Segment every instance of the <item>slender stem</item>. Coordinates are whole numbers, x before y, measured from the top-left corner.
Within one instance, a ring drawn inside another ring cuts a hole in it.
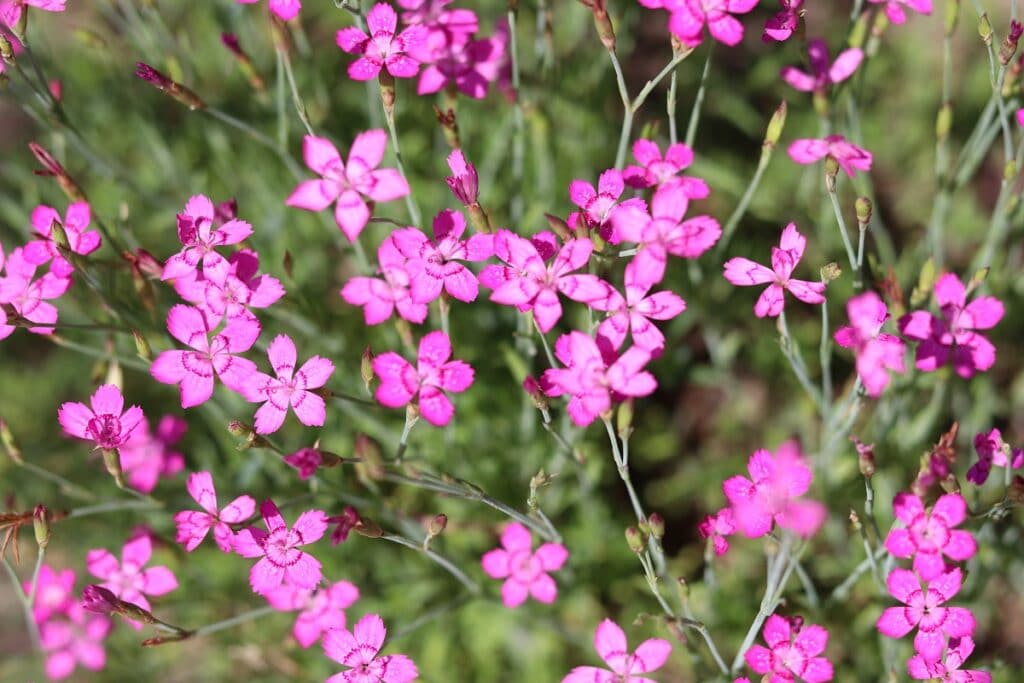
[[[22,461],[18,466],[44,479],[46,479],[58,485],[62,491],[71,496],[87,501],[94,501],[98,497],[89,490],[82,487],[61,476],[51,472],[28,461]]]
[[[34,605],[38,589],[39,578],[46,552],[46,547],[43,545],[38,546],[36,561],[30,581],[29,589],[27,592],[27,603],[30,607]]]
[[[524,210],[522,196],[525,162],[525,122],[520,89],[520,68],[518,51],[517,28],[517,10],[510,4],[507,14],[510,41],[509,46],[511,58],[512,76],[512,85],[515,96],[513,115],[514,126],[513,130],[512,161],[513,186],[515,190],[510,201],[510,215],[514,223],[521,219]]]
[[[670,144],[675,145],[678,141],[678,129],[676,117],[677,103],[677,88],[678,74],[674,69],[671,76],[667,99],[667,110],[669,125]]]
[[[716,254],[720,255],[724,252],[740,222],[745,215],[771,159],[773,146],[763,146],[757,167],[753,176],[739,202],[724,226],[722,236],[716,248]]]
[[[474,595],[480,594],[481,590],[480,586],[450,561],[429,548],[424,548],[422,543],[417,543],[402,536],[391,534],[384,534],[379,538],[412,549],[423,554],[444,569],[454,577]]]
[[[401,463],[408,446],[408,439],[414,426],[418,421],[418,414],[410,410],[406,410],[406,417],[402,432],[394,459],[395,463]]]
[[[633,120],[633,110],[628,90],[621,65],[614,50],[609,50],[608,53],[615,73],[618,90],[624,109],[623,119],[615,161],[615,168],[622,168],[625,162],[625,158]]]
[[[401,154],[393,107],[384,107],[385,119],[391,141],[395,154],[397,167],[399,172],[408,184],[409,177],[405,168],[402,154]],[[412,193],[410,183],[410,191],[405,197],[406,204],[412,223],[416,226],[420,226],[421,217],[418,205]]]
[[[713,43],[710,42],[698,91],[694,103],[689,120],[685,142],[688,147],[692,148],[696,137],[699,122],[702,108],[705,97],[706,89],[713,52]]]
[[[808,371],[799,348],[789,332],[784,310],[778,315],[778,328],[780,335],[780,346],[784,355],[789,362],[800,384],[815,404],[816,407],[823,416],[826,412],[825,401],[810,379]]]
[[[14,568],[10,563],[5,555],[2,560],[14,591],[22,608],[23,615],[30,638],[33,645],[33,649],[37,650],[41,649],[39,630],[33,612],[32,605],[23,589],[21,582]]]
[[[829,320],[827,302],[821,303],[821,336],[819,352],[819,358],[822,376],[822,395],[825,407],[831,405],[833,392],[831,371],[832,339],[830,335]],[[829,418],[826,413],[825,418]]]
[[[864,573],[873,568],[876,562],[880,559],[888,552],[884,546],[879,546],[874,553],[860,563],[842,583],[835,588],[825,601],[826,605],[835,603],[845,601],[848,596],[851,589],[856,582]]]
[[[615,462],[619,475],[626,487],[638,523],[646,523],[647,519],[631,480],[628,465],[623,459],[620,450],[617,437],[613,426],[610,419],[604,418],[603,422],[605,426],[611,446],[613,458]]]
[[[298,91],[289,54],[287,50],[279,47],[278,52],[283,66],[283,70],[289,85],[294,106],[298,115],[308,134],[311,136],[315,135],[314,131],[309,120],[305,105]]]
[[[68,519],[74,518],[78,518],[111,512],[129,510],[146,510],[159,509],[164,506],[157,501],[135,500],[120,500],[72,509],[67,516]]]
[[[856,271],[857,267],[857,258],[852,245],[835,187],[831,185],[828,193],[837,221],[838,226],[849,261],[851,269]]]
[[[545,334],[540,329],[535,318],[532,319],[536,330],[541,340],[543,348],[549,364],[549,367],[557,369],[558,365],[552,352]]]
[[[447,614],[467,604],[473,600],[475,596],[462,595],[435,608],[424,613],[419,617],[411,622],[393,631],[386,640],[386,642],[393,642],[405,636]]]
[[[191,637],[196,637],[203,636],[230,628],[240,624],[245,623],[276,612],[276,608],[269,606],[265,606],[235,616],[224,620],[200,627],[191,633]]]
[[[745,653],[753,643],[764,622],[774,611],[783,590],[796,562],[796,556],[790,556],[792,536],[787,533],[783,538],[768,573],[765,592],[758,611],[732,664],[732,672],[736,674],[743,665]]]

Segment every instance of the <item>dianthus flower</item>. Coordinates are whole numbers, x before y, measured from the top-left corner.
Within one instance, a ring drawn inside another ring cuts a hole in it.
[[[366,614],[356,623],[351,632],[344,628],[328,630],[323,637],[323,650],[329,658],[349,668],[328,678],[324,683],[408,683],[417,679],[418,671],[414,661],[402,654],[378,656],[386,636],[386,629],[380,616],[376,614]]]
[[[796,30],[803,12],[803,0],[780,0],[781,11],[774,15],[765,22],[762,38],[764,42],[776,41],[781,42],[788,40]]]
[[[311,390],[322,388],[335,370],[332,362],[319,356],[313,356],[297,369],[297,352],[293,340],[286,335],[277,335],[268,348],[268,356],[276,378],[257,371],[246,382],[243,395],[252,402],[265,402],[256,412],[254,427],[257,434],[269,434],[278,430],[283,423],[290,406],[301,423],[307,426],[322,426],[326,417],[325,400]]]
[[[315,591],[290,585],[283,585],[270,591],[264,596],[274,609],[282,611],[299,611],[292,632],[297,642],[304,648],[309,648],[325,633],[332,629],[344,629],[346,625],[346,615],[344,611],[358,600],[360,594],[358,588],[348,581],[339,581]]]
[[[790,85],[796,89],[805,92],[824,92],[832,85],[845,81],[854,73],[862,61],[864,55],[860,48],[850,48],[838,54],[834,62],[831,61],[827,45],[823,39],[814,39],[808,42],[808,50],[810,73],[792,66],[783,67],[781,77]]]
[[[319,540],[327,529],[326,517],[321,510],[309,510],[302,513],[290,530],[275,504],[268,499],[261,504],[260,510],[268,531],[253,527],[247,527],[236,534],[234,542],[236,553],[247,558],[260,558],[250,571],[250,584],[254,592],[263,594],[284,584],[309,589],[315,588],[322,578],[321,563],[299,548]]]
[[[188,426],[185,420],[176,416],[164,415],[159,422],[155,433],[151,433],[148,421],[144,418],[125,443],[119,450],[122,469],[129,484],[135,489],[147,494],[152,491],[161,477],[170,477],[184,469],[184,455],[173,448],[184,435]]]
[[[633,653],[629,651],[625,631],[610,619],[604,619],[597,627],[594,638],[594,648],[607,665],[608,669],[586,666],[575,667],[560,683],[646,683],[652,680],[645,675],[658,669],[664,664],[671,652],[671,644],[663,639],[647,639],[640,644]]]
[[[97,449],[115,450],[125,445],[133,432],[144,419],[143,410],[136,405],[124,410],[124,399],[118,386],[108,384],[99,387],[90,398],[90,408],[79,402],[70,402],[62,404],[58,412],[58,419],[65,432],[72,436],[94,442]]]
[[[732,14],[746,14],[756,7],[758,0],[639,0],[642,5],[649,8],[662,8],[670,12],[669,29],[687,47],[695,47],[701,43],[703,30],[706,25],[710,34],[718,41],[729,46],[737,45],[742,39],[744,32],[743,26]]]
[[[771,681],[778,683],[793,681],[804,681],[808,683],[822,683],[833,680],[833,665],[823,656],[819,656],[827,649],[828,631],[820,625],[804,625],[799,617],[791,619],[772,614],[766,621],[762,635],[768,647],[755,644],[749,648],[745,654],[746,663],[758,674],[771,674]]]
[[[633,144],[632,153],[640,165],[629,165],[622,171],[625,184],[638,189],[659,186],[678,180],[682,191],[688,199],[704,199],[711,193],[706,182],[700,178],[678,175],[692,164],[694,156],[692,149],[682,143],[670,144],[663,157],[657,144],[647,139],[639,139]]]
[[[51,232],[55,222],[61,226],[67,239],[67,246],[71,252],[81,255],[87,255],[97,250],[101,245],[101,238],[98,231],[87,229],[91,220],[90,204],[83,201],[69,204],[63,221],[55,209],[44,205],[37,206],[31,216],[31,222],[34,233],[38,238],[27,243],[24,248],[24,257],[27,262],[36,265],[42,265],[53,259],[50,272],[59,277],[69,277],[74,269],[60,254]]]
[[[397,25],[397,14],[391,6],[385,3],[377,3],[370,10],[366,17],[369,35],[356,27],[350,27],[337,31],[336,44],[347,53],[360,55],[359,59],[348,66],[348,75],[354,80],[364,81],[377,77],[383,68],[393,77],[410,78],[417,74],[420,64],[410,53],[415,53],[427,38],[427,31],[422,25],[411,25],[396,35]]]
[[[501,536],[501,547],[489,551],[483,555],[481,561],[484,572],[493,579],[505,579],[501,589],[504,606],[511,608],[519,606],[530,596],[541,603],[552,603],[557,595],[557,585],[547,572],[558,571],[568,558],[568,552],[564,545],[556,543],[544,543],[534,551],[532,547],[532,535],[526,527],[516,521],[505,526]]]
[[[907,663],[908,672],[912,678],[919,680],[934,680],[943,683],[991,683],[992,679],[990,672],[975,670],[966,670],[961,668],[966,660],[974,650],[975,644],[972,638],[968,637],[950,638],[942,657],[938,660],[929,661],[920,654],[916,654],[909,659]]]
[[[702,539],[711,539],[712,544],[715,554],[720,556],[725,554],[730,546],[726,537],[737,532],[732,509],[727,507],[719,511],[714,515],[708,515],[698,524],[698,533]]]
[[[203,511],[184,510],[173,515],[177,530],[176,541],[184,545],[186,551],[191,552],[201,543],[212,527],[214,541],[223,552],[228,553],[233,552],[235,535],[229,525],[245,522],[255,513],[255,500],[247,494],[237,497],[218,511],[217,494],[211,474],[206,471],[192,473],[188,478],[186,486],[190,496],[198,503]]]
[[[29,332],[42,335],[50,335],[54,333],[58,317],[58,309],[48,301],[60,298],[71,285],[71,279],[49,272],[41,277],[34,279],[37,266],[27,261],[23,248],[14,248],[5,261],[2,249],[0,247],[0,269],[4,270],[4,276],[0,277],[0,304],[9,304],[19,316],[30,322],[39,325],[27,327]],[[0,340],[13,333],[15,326],[7,324],[7,316],[0,306]]]
[[[577,222],[582,220],[583,225],[598,230],[601,237],[613,243],[617,243],[621,240],[615,233],[613,219],[616,212],[627,207],[640,211],[646,211],[646,204],[641,198],[632,198],[618,202],[626,186],[621,172],[616,169],[608,169],[599,176],[597,189],[589,182],[578,179],[572,181],[569,186],[569,194],[571,201],[582,210],[571,214],[568,221],[570,227],[575,227]]]
[[[930,15],[933,8],[932,0],[868,0],[874,4],[885,3],[885,12],[889,20],[894,24],[903,24],[906,20],[906,13],[901,5],[905,5],[916,12],[926,15]]]
[[[426,319],[428,312],[427,304],[413,302],[410,291],[411,279],[406,266],[407,259],[398,249],[390,234],[381,244],[378,250],[379,278],[357,276],[350,279],[340,292],[341,297],[349,304],[363,307],[365,321],[367,325],[374,325],[386,322],[397,309],[399,317],[410,322],[420,324]]]
[[[49,564],[41,564],[36,583],[35,600],[32,606],[33,617],[37,624],[41,624],[54,617],[68,612],[75,600],[73,591],[76,578],[75,570],[67,569],[57,572]],[[31,585],[28,581],[22,586],[27,596],[31,591]]]
[[[186,277],[175,279],[175,289],[182,298],[198,307],[212,323],[223,319],[246,318],[254,321],[255,315],[248,309],[253,308],[259,309],[269,307],[286,293],[280,281],[269,275],[259,273],[259,255],[250,249],[243,249],[228,255],[229,268],[223,280],[217,281],[206,278]]]
[[[792,142],[788,149],[788,153],[792,160],[801,164],[812,164],[827,156],[834,159],[838,165],[851,179],[858,170],[866,172],[871,170],[873,157],[870,152],[849,142],[842,135],[830,135],[823,139],[799,139]]]
[[[959,592],[962,582],[962,573],[959,568],[955,568],[922,585],[918,577],[911,571],[897,567],[890,572],[886,582],[890,594],[905,605],[886,608],[875,625],[882,634],[892,638],[902,638],[915,628],[919,629],[914,639],[914,649],[927,661],[936,661],[940,658],[945,645],[945,637],[956,638],[972,636],[975,626],[975,616],[966,608],[941,606]]]
[[[218,247],[240,243],[249,237],[254,231],[249,223],[234,218],[220,223],[217,211],[210,199],[203,195],[195,195],[187,202],[184,212],[177,215],[178,236],[183,248],[167,260],[160,279],[193,278],[201,272],[203,278],[223,282],[230,269],[228,260],[214,249]]]
[[[610,342],[613,348],[618,349],[624,343],[627,333],[631,335],[633,344],[658,356],[665,347],[665,336],[651,320],[671,320],[686,310],[686,302],[673,292],[666,290],[649,294],[653,284],[643,274],[635,259],[625,267],[624,295],[608,285],[608,297],[591,301],[590,308],[610,314],[598,327],[597,334]]]
[[[853,349],[856,359],[856,370],[869,396],[877,397],[884,391],[890,380],[889,371],[900,373],[904,372],[904,343],[898,337],[879,331],[889,316],[886,305],[875,292],[867,292],[850,299],[846,308],[851,325],[840,328],[836,331],[834,337],[837,344],[845,348]]]
[[[978,455],[978,460],[968,471],[966,476],[968,480],[979,486],[985,483],[993,465],[1012,469],[1016,469],[1024,466],[1024,450],[1017,448],[1011,448],[1003,440],[999,429],[993,428],[989,433],[983,432],[976,435],[974,441],[974,447]]]
[[[421,73],[417,87],[417,95],[433,94],[450,85],[471,98],[481,99],[486,96],[489,84],[498,80],[506,59],[506,42],[500,33],[484,38],[471,38],[469,34],[461,32],[431,31],[425,41],[423,47],[417,54],[423,54],[422,61],[427,65]]]
[[[94,549],[89,551],[86,557],[86,565],[90,573],[104,581],[101,586],[109,590],[117,597],[124,601],[132,603],[147,611],[152,609],[145,595],[161,596],[177,588],[178,582],[173,572],[165,566],[142,568],[151,560],[152,550],[152,542],[148,534],[141,534],[127,541],[123,547],[120,563],[107,549]],[[128,621],[134,628],[141,629],[142,625],[133,621]]]
[[[105,615],[88,612],[78,603],[74,602],[62,617],[46,621],[39,626],[40,643],[45,656],[45,671],[48,678],[55,681],[63,680],[71,675],[77,666],[93,671],[101,671],[106,665],[106,654],[102,643],[108,635],[113,625],[110,619]]]
[[[887,550],[898,558],[913,558],[913,567],[923,581],[932,581],[946,570],[943,554],[956,562],[971,558],[977,551],[977,545],[970,532],[952,528],[963,522],[967,513],[967,505],[961,494],[946,494],[941,496],[930,510],[926,511],[921,499],[909,493],[898,493],[893,500],[893,510],[897,519],[904,524],[906,528],[895,528],[890,531],[884,543]]]

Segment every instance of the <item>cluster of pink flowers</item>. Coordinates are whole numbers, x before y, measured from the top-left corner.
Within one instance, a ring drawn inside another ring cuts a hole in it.
[[[588,683],[601,682],[644,683],[652,680],[645,675],[658,669],[667,661],[672,649],[671,644],[666,640],[653,638],[645,640],[633,652],[629,650],[625,633],[620,626],[610,619],[605,619],[597,627],[594,637],[594,648],[608,668],[585,666],[576,667],[563,678],[561,683]]]

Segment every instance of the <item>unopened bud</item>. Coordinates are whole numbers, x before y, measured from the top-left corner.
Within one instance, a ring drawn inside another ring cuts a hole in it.
[[[192,91],[151,66],[139,61],[136,66],[135,75],[186,106],[191,110],[202,109],[207,105]]]
[[[35,142],[30,142],[28,146],[30,150],[43,167],[44,171],[33,171],[37,175],[54,177],[66,195],[73,201],[85,201],[86,197],[83,191],[71,177],[60,163],[44,148]]]
[[[640,530],[634,527],[630,527],[625,530],[625,536],[629,547],[634,553],[639,554],[644,551],[646,543],[644,536]]]
[[[974,290],[981,286],[986,280],[991,269],[987,266],[974,272],[971,277],[966,286],[966,293],[969,294]]]
[[[430,542],[444,531],[447,525],[448,517],[444,514],[438,514],[431,519],[428,525],[427,534],[423,543],[423,548],[428,549]]]
[[[14,59],[13,46],[1,30],[0,33],[0,59],[8,63],[13,63]]]
[[[117,450],[113,449],[103,449],[102,454],[103,463],[107,471],[114,479],[116,485],[121,489],[125,489],[125,482],[119,454]]]
[[[940,108],[937,114],[936,121],[936,137],[940,142],[948,138],[953,122],[953,111],[951,102],[945,102]]]
[[[545,213],[544,216],[549,226],[558,237],[564,241],[572,240],[573,236],[571,230],[565,221],[559,217],[552,214]]]
[[[0,441],[3,445],[4,449],[7,454],[16,464],[20,465],[24,464],[21,448],[5,420],[0,417]]]
[[[988,17],[987,13],[983,12],[979,17],[978,30],[979,35],[987,46],[992,44],[994,32]]]
[[[648,524],[651,534],[654,538],[659,540],[664,537],[665,531],[665,523],[664,519],[660,514],[655,512],[648,517]]]
[[[836,193],[836,181],[839,170],[839,162],[832,156],[830,155],[826,157],[825,163],[826,185],[828,193]]]
[[[1024,478],[1020,475],[1015,475],[1007,492],[1007,498],[1012,502],[1019,505],[1024,503]]]
[[[619,405],[617,416],[617,433],[620,439],[627,440],[632,433],[632,424],[634,413],[634,403],[632,399],[628,398]]]
[[[44,550],[48,545],[51,533],[49,522],[49,514],[47,508],[40,504],[35,507],[33,514],[33,527],[35,539],[39,548]]]
[[[783,100],[780,104],[771,117],[767,129],[764,141],[764,147],[771,149],[775,147],[781,137],[785,125],[788,109],[787,101]]]
[[[368,482],[382,478],[385,474],[382,462],[381,452],[377,443],[365,434],[357,434],[353,448],[353,455],[359,461],[355,466],[358,477],[364,482]]]
[[[152,351],[148,342],[141,332],[132,329],[132,335],[134,340],[136,351],[140,358],[148,362],[152,361]]]
[[[385,114],[388,119],[392,118],[394,114],[394,106],[396,97],[395,82],[395,78],[386,69],[382,69],[378,76],[381,98]]]
[[[380,538],[383,534],[383,530],[373,521],[360,516],[359,522],[353,527],[353,531],[364,537],[373,538]]]
[[[858,224],[866,226],[871,220],[873,213],[873,205],[871,201],[868,197],[858,197],[855,203],[855,211]]]
[[[91,584],[83,588],[82,599],[82,607],[86,610],[92,612],[109,615],[118,613],[120,610],[120,605],[121,601],[109,590],[99,585]]]
[[[849,518],[851,526],[854,531],[859,533],[863,527],[858,514],[852,508],[849,513]]]
[[[870,478],[875,474],[876,468],[873,444],[865,444],[855,437],[851,437],[851,441],[853,441],[858,455],[858,466],[861,474],[866,478]]]
[[[1011,20],[1010,26],[1008,34],[1004,39],[1000,47],[999,58],[1000,62],[1003,66],[1007,66],[1012,60],[1017,50],[1018,44],[1024,29],[1024,25],[1015,20]]]
[[[820,269],[821,280],[826,284],[836,280],[841,276],[842,270],[838,263],[834,262],[830,262]]]
[[[527,376],[523,382],[523,388],[530,397],[533,403],[538,410],[547,410],[549,406],[548,398],[537,380],[532,376]]]
[[[361,377],[367,390],[370,392],[375,373],[373,368],[374,356],[371,349],[368,345],[361,356],[360,371]]]

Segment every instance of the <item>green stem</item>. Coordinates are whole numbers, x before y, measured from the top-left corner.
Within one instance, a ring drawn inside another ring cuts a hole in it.
[[[688,125],[685,143],[688,147],[692,148],[694,144],[706,91],[707,84],[713,52],[713,47],[714,43],[710,43],[701,78],[699,87],[691,113]]]
[[[722,236],[716,248],[716,255],[723,254],[731,240],[740,222],[745,215],[770,161],[774,146],[762,146],[758,165],[753,176],[739,202],[724,226]]]
[[[191,637],[196,637],[203,636],[218,632],[256,619],[277,612],[276,609],[270,606],[265,606],[235,616],[224,620],[203,626],[197,629],[191,633]]]
[[[33,646],[33,649],[37,651],[41,649],[40,634],[33,612],[32,605],[23,589],[21,582],[9,560],[4,556],[2,559],[3,563],[15,593],[21,606],[24,619],[29,636]]]
[[[458,580],[471,594],[476,595],[480,594],[481,590],[480,586],[450,561],[429,548],[424,548],[422,543],[417,543],[402,536],[390,534],[384,534],[379,538],[412,549],[423,554]]]
[[[857,258],[850,239],[843,214],[834,185],[831,185],[828,190],[828,194],[836,217],[838,226],[849,261],[851,269],[856,273],[857,265]]]
[[[418,227],[421,225],[421,217],[418,205],[413,195],[407,172],[405,168],[402,154],[401,154],[393,107],[389,108],[385,106],[384,110],[385,118],[391,142],[394,149],[398,171],[410,186],[410,191],[405,197],[406,206],[413,224]]]
[[[315,134],[308,117],[307,111],[304,103],[298,91],[289,54],[285,48],[279,48],[278,52],[291,93],[293,104],[300,119],[309,136],[314,136]]]

